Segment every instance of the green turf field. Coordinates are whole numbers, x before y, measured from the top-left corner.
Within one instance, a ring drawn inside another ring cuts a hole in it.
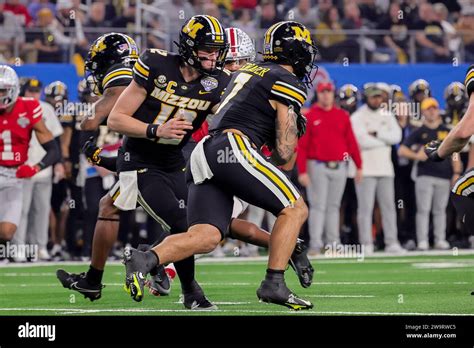
[[[266,269],[264,261],[247,261],[237,258],[219,261],[204,258],[197,261],[197,278],[209,299],[217,304],[220,310],[213,312],[199,312],[187,311],[179,301],[179,280],[174,281],[171,295],[166,297],[154,297],[148,294],[141,303],[134,302],[123,290],[124,266],[118,263],[110,265],[106,268],[104,281],[106,285],[100,300],[92,303],[76,293],[63,288],[55,277],[55,269],[62,268],[75,272],[86,271],[88,264],[77,265],[51,264],[39,266],[21,266],[5,265],[0,268],[0,315],[275,315],[398,315],[402,314],[417,315],[474,315],[474,296],[470,295],[474,288],[474,255],[427,255],[422,256],[380,257],[366,258],[363,262],[352,259],[335,259],[323,258],[312,260],[316,270],[315,281],[309,289],[301,288],[291,268],[286,274],[287,284],[298,294],[313,301],[315,308],[309,311],[293,312],[281,306],[259,303],[255,293]]]

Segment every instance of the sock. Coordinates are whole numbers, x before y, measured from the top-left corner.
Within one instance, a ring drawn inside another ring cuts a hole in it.
[[[104,270],[99,270],[95,268],[91,265],[88,272],[87,273],[86,278],[88,282],[92,285],[96,285],[101,284],[102,279]]]
[[[276,270],[268,268],[266,272],[266,276],[264,280],[280,282],[278,281],[284,281],[284,270]]]
[[[146,258],[147,264],[147,271],[149,272],[155,268],[160,264],[159,257],[156,252],[152,251],[154,250],[150,250],[144,253]]]
[[[195,291],[195,268],[194,255],[183,260],[174,263],[176,270],[180,280],[183,293],[187,293]]]

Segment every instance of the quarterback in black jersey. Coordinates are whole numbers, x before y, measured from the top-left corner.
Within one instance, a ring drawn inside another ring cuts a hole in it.
[[[129,36],[119,33],[110,33],[100,36],[91,46],[85,64],[88,88],[96,95],[100,96],[99,100],[94,103],[91,109],[92,113],[83,118],[80,125],[81,130],[97,132],[99,127],[108,116],[118,97],[133,79],[132,68],[138,58],[138,48],[134,40]],[[99,209],[93,239],[91,263],[88,271],[80,274],[70,273],[61,269],[57,271],[57,277],[64,287],[78,292],[93,301],[101,298],[103,273],[107,259],[117,238],[120,218],[118,209],[114,207],[112,197],[107,193],[99,202]],[[86,149],[94,148],[94,153],[85,153],[93,164],[98,164],[112,171],[116,171],[116,158],[103,157],[100,153],[101,149],[91,145],[91,141],[87,141]],[[154,278],[166,280],[162,266],[153,272]]]
[[[216,18],[211,16],[199,15],[188,19],[181,29],[179,44],[179,55],[156,49],[149,49],[142,54],[133,68],[133,80],[118,100],[108,119],[108,124],[110,128],[126,136],[118,157],[117,168],[119,175],[119,183],[112,192],[115,206],[122,210],[135,209],[137,202],[171,234],[185,232],[187,228],[186,210],[187,192],[184,174],[185,161],[181,150],[190,137],[192,132],[200,127],[206,116],[214,111],[230,78],[230,74],[222,69],[228,45],[223,28]],[[194,257],[189,257],[174,264],[181,282],[185,308],[193,309],[215,309],[216,307],[206,299],[201,288],[194,279]],[[144,276],[128,278],[126,286],[134,300],[142,301]]]
[[[260,300],[283,305],[295,310],[313,308],[312,303],[298,297],[287,288],[284,279],[284,271],[295,245],[299,231],[307,216],[307,208],[298,191],[285,175],[265,158],[259,149],[265,143],[274,149],[272,158],[278,165],[286,163],[292,159],[298,139],[305,131],[305,119],[299,111],[306,98],[306,90],[304,85],[313,69],[316,49],[312,42],[309,30],[298,22],[286,21],[277,23],[268,29],[265,35],[263,63],[248,63],[233,75],[220,104],[211,128],[211,137],[203,139],[196,147],[191,156],[187,171],[189,187],[188,204],[188,222],[190,227],[187,233],[170,236],[149,252],[134,252],[125,259],[127,278],[138,278],[157,264],[164,264],[182,259],[194,254],[211,252],[227,233],[232,213],[234,195],[250,203],[269,211],[278,216],[270,238],[269,260],[266,278],[256,293]]]

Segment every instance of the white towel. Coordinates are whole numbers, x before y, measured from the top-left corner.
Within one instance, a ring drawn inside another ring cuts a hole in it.
[[[137,171],[127,171],[119,173],[119,182],[120,190],[119,195],[114,202],[114,205],[121,210],[132,210],[136,209],[137,203],[138,192],[137,175]]]
[[[207,179],[210,179],[214,176],[208,164],[205,154],[203,146],[205,142],[210,136],[208,135],[201,140],[196,146],[191,155],[190,159],[190,163],[191,173],[193,177],[194,184],[200,184]]]

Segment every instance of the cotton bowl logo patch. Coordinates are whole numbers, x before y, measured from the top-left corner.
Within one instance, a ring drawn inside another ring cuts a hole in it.
[[[155,85],[160,88],[164,88],[167,85],[166,80],[167,80],[165,75],[159,75],[154,81]]]
[[[25,128],[30,124],[30,122],[28,118],[24,117],[19,117],[21,118],[18,118],[17,122],[20,127]]]
[[[201,83],[205,91],[209,92],[210,91],[218,87],[218,80],[212,77],[207,77],[202,79],[201,78]]]

